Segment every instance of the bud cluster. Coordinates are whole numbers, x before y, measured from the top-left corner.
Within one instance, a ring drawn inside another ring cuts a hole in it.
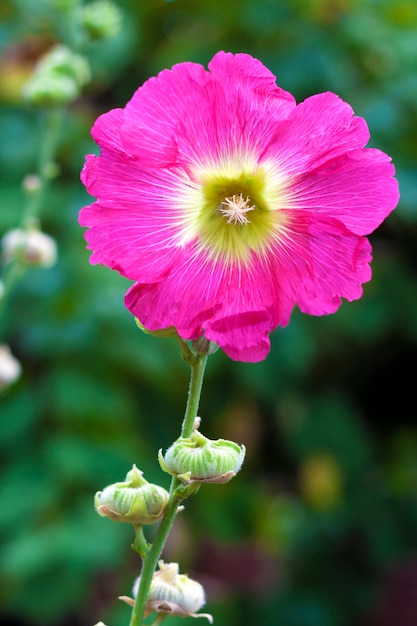
[[[90,81],[90,70],[87,60],[82,56],[73,52],[66,45],[57,45],[38,61],[32,76],[23,88],[23,95],[31,104],[43,106],[66,104],[74,100],[80,95],[82,87]]]

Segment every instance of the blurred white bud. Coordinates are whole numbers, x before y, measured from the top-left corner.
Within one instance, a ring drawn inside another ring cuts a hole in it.
[[[13,355],[8,345],[6,344],[0,344],[0,390],[2,390],[9,386],[17,380],[21,373],[21,367],[20,363]]]
[[[4,261],[7,262],[18,260],[28,265],[33,265],[48,268],[55,264],[57,257],[57,245],[53,238],[34,227],[25,230],[20,228],[11,230],[2,237],[2,249]]]
[[[41,180],[39,176],[35,174],[29,174],[24,177],[22,184],[24,191],[29,194],[35,193],[39,191],[41,186]]]

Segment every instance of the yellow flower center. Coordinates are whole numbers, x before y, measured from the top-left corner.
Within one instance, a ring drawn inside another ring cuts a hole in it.
[[[186,194],[180,201],[183,208],[180,246],[197,239],[200,251],[208,254],[217,263],[248,265],[252,259],[254,254],[266,256],[272,244],[282,237],[288,222],[288,213],[281,210],[290,206],[289,178],[282,173],[275,162],[267,162],[259,165],[251,159],[242,157],[233,161],[228,161],[194,172],[195,178],[199,184],[188,188]]]

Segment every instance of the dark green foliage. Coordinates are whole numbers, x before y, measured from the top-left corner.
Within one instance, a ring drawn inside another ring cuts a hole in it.
[[[89,201],[78,179],[85,153],[97,150],[88,133],[99,113],[124,104],[147,77],[182,60],[206,63],[218,49],[252,53],[275,72],[281,86],[300,99],[324,90],[335,91],[369,122],[373,145],[392,155],[403,194],[399,208],[373,236],[373,277],[359,302],[345,303],[336,315],[317,319],[295,313],[289,327],[274,332],[272,353],[264,363],[252,365],[230,362],[220,351],[210,358],[201,409],[205,435],[233,439],[247,445],[247,459],[239,476],[226,486],[206,485],[187,502],[186,511],[178,519],[165,554],[204,584],[216,625],[251,624],[298,626],[366,626],[376,612],[385,575],[417,554],[417,425],[414,404],[414,364],[417,353],[417,69],[417,6],[413,0],[120,0],[124,16],[122,33],[111,43],[93,43],[87,50],[94,78],[62,124],[57,158],[62,174],[51,185],[41,211],[42,228],[58,240],[60,261],[51,270],[29,270],[14,289],[4,321],[6,337],[23,366],[22,379],[0,397],[0,604],[5,626],[14,618],[24,624],[92,626],[101,619],[109,626],[128,625],[129,609],[115,598],[129,593],[140,566],[139,558],[130,551],[131,529],[99,517],[93,510],[93,495],[109,483],[122,480],[135,462],[149,480],[167,486],[168,477],[159,470],[156,453],[178,437],[187,392],[188,372],[175,342],[142,334],[122,304],[128,281],[104,268],[90,266],[77,211]],[[18,225],[23,205],[22,178],[34,170],[43,118],[19,99],[19,48],[67,37],[67,27],[53,1],[5,0],[0,7],[0,107],[0,234]],[[180,619],[168,618],[167,624],[184,624]]]

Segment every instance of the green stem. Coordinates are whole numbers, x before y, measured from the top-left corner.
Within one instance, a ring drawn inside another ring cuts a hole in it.
[[[132,612],[130,626],[142,626],[146,603],[153,575],[172,526],[178,509],[179,500],[174,491],[181,482],[174,476],[171,481],[169,502],[163,518],[160,524],[151,547],[143,561],[138,592]],[[201,393],[207,356],[193,355],[188,359],[191,369],[191,376],[185,413],[182,425],[181,436],[188,437],[192,434],[194,422],[197,415]]]
[[[51,166],[53,165],[61,122],[63,115],[63,109],[52,108],[47,111],[36,170],[36,175],[38,179],[38,187],[28,193],[26,202],[18,228],[25,229],[31,226],[37,219],[44,199],[45,193],[51,179]],[[4,291],[1,300],[1,318],[3,318],[7,302],[15,284],[24,274],[28,267],[19,259],[10,262],[3,267],[2,280],[4,287]],[[0,320],[4,323],[4,319]]]
[[[63,117],[63,109],[59,108],[49,108],[46,112],[42,142],[40,147],[36,173],[39,179],[39,185],[36,191],[30,193],[21,221],[21,226],[25,227],[28,222],[37,218],[47,189],[51,179],[54,175],[51,171],[54,165],[54,160],[59,133]]]

